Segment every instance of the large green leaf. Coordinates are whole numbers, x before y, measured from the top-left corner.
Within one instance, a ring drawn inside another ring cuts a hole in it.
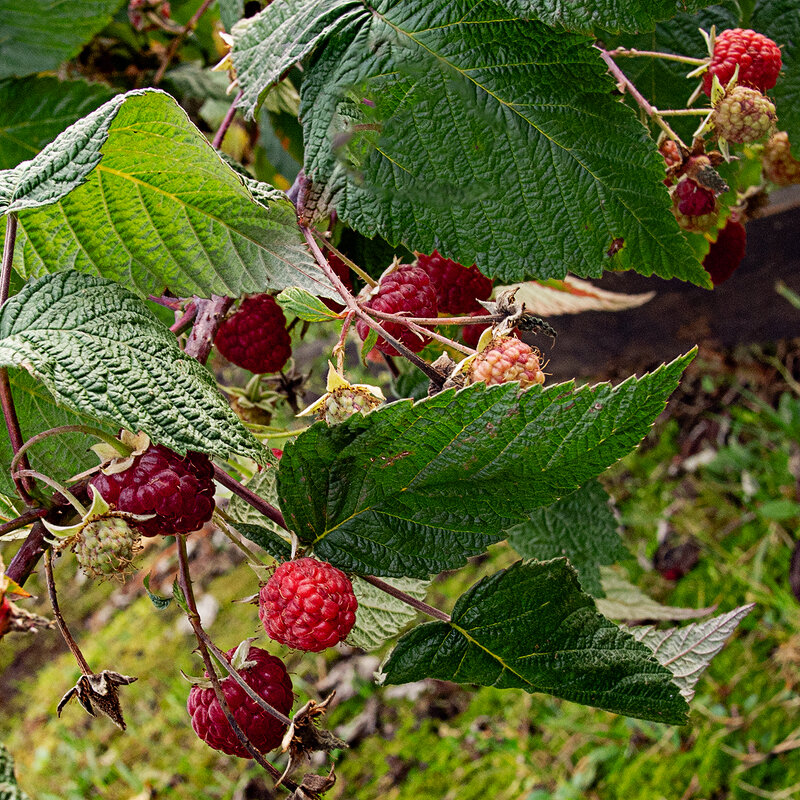
[[[114,96],[112,90],[101,84],[91,84],[84,81],[62,81],[49,77],[32,77],[25,79],[9,79],[0,83],[0,169],[9,169],[24,160],[32,158],[47,144],[67,127]]]
[[[333,29],[326,25],[329,3],[302,3],[307,23],[296,40],[286,36],[286,18],[295,3],[277,0],[248,24],[235,30],[234,60],[243,92],[242,105],[252,112],[265,88],[296,59],[320,44],[307,68],[302,90],[307,174],[324,187],[323,200],[357,231],[426,252],[438,251],[509,283],[530,278],[564,277],[566,272],[597,277],[611,265],[708,284],[708,278],[673,218],[663,178],[663,161],[636,114],[613,96],[614,84],[591,39],[551,28],[540,22],[517,19],[495,2],[378,2],[370,6],[350,2]],[[612,262],[607,252],[618,238],[626,244]]]
[[[632,0],[623,3],[618,0],[596,0],[592,2],[566,3],[559,0],[499,0],[502,6],[519,16],[536,19],[574,31],[589,32],[594,26],[611,31],[639,31],[652,29],[657,21],[671,18],[679,12],[690,12],[699,10],[708,4],[707,0]]]
[[[76,55],[83,45],[110,22],[111,16],[122,4],[122,0],[1,0],[0,5],[0,78],[11,76],[23,76],[38,72],[53,70],[63,61]]]
[[[564,558],[546,562],[520,562],[479,582],[458,599],[449,623],[437,621],[420,625],[401,639],[383,668],[386,683],[402,683],[431,678],[503,688],[521,688],[529,692],[546,692],[561,698],[636,717],[677,724],[685,723],[688,707],[667,668],[660,665],[648,649],[597,612],[592,598],[581,591],[574,571]]]
[[[318,422],[285,448],[278,474],[278,492],[286,522],[320,557],[357,574],[421,577],[463,564],[465,557],[479,553],[532,511],[570,493],[636,447],[663,409],[692,353],[639,379],[631,378],[613,389],[609,384],[576,388],[569,383],[519,392],[517,383],[488,388],[480,383],[458,392],[450,390],[420,402],[400,401],[332,427]]]
[[[298,229],[294,209],[283,193],[238,176],[221,158],[170,95],[150,89],[116,97],[68,129],[31,161],[0,173],[0,212],[18,211],[19,231],[14,266],[25,278],[68,269],[98,274],[119,282],[140,293],[160,292],[166,287],[180,295],[241,294],[298,285],[318,295],[333,296],[335,292],[308,253]]]
[[[600,566],[612,564],[629,555],[619,535],[619,526],[610,505],[610,498],[598,481],[591,481],[577,491],[544,508],[536,509],[525,523],[507,531],[509,544],[524,558],[535,558],[541,561],[565,555],[578,574],[583,590],[595,597],[605,597],[601,581]]]
[[[237,452],[263,463],[269,460],[268,452],[247,432],[219,392],[209,370],[181,351],[173,334],[151,314],[142,300],[113,282],[73,272],[66,272],[36,280],[10,299],[0,311],[0,366],[23,368],[42,381],[58,403],[95,418],[132,431],[145,431],[152,439],[182,453],[189,448],[226,458]]]

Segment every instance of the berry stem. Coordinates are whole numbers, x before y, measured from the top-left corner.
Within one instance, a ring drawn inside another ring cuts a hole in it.
[[[244,486],[222,469],[215,464],[214,467],[214,477],[217,482],[229,489],[258,511],[281,527],[288,531],[288,526],[280,510]]]
[[[49,509],[41,508],[30,508],[14,519],[0,525],[0,537],[26,526],[34,522],[45,515]]]
[[[186,306],[183,312],[170,328],[170,331],[178,335],[187,329],[197,316],[198,310],[196,299],[192,299]],[[176,317],[178,312],[176,309]]]
[[[206,643],[206,635],[201,625],[190,575],[185,537],[178,535],[177,540],[179,570],[178,581],[184,595],[189,610],[187,615],[196,637],[199,649],[205,668],[214,690],[216,698],[226,719],[239,740],[251,755],[253,759],[275,779],[279,778],[281,773],[260,754],[253,746],[236,721],[225,698]],[[297,789],[296,785],[289,785],[290,790]]]
[[[237,108],[237,104],[243,95],[243,91],[240,91],[236,96],[221,123],[212,141],[212,146],[218,150],[221,148],[225,135],[231,124],[235,116]]]
[[[80,649],[71,634],[61,613],[58,601],[53,573],[52,560],[52,551],[48,550],[45,554],[45,571],[48,596],[58,628],[65,642],[74,656],[83,675],[90,675],[94,674],[83,655]]]
[[[610,72],[625,89],[645,113],[673,140],[686,147],[686,145],[665,120],[661,118],[655,108],[640,92],[614,61],[609,52],[597,45],[593,45],[599,51]]]
[[[709,109],[707,108],[687,108],[683,109],[669,109],[665,110],[659,109],[655,110],[658,115],[667,116],[680,116],[703,115],[708,115]]]
[[[507,317],[503,314],[493,315],[489,314],[474,316],[443,317],[429,318],[408,317],[400,315],[383,312],[373,309],[367,309],[368,313],[380,319],[395,322],[412,322],[418,325],[462,325],[493,324],[501,321]]]
[[[423,613],[439,620],[450,623],[451,619],[448,614],[417,599],[376,577],[372,576],[360,576],[367,582],[379,589]]]
[[[198,309],[197,318],[183,351],[204,365],[208,358],[217,332],[228,310],[233,303],[232,297],[212,295],[211,299],[197,299]]]
[[[169,46],[163,57],[158,69],[153,78],[152,86],[157,87],[162,80],[166,70],[186,37],[194,30],[201,17],[212,4],[215,0],[204,0],[197,10],[183,27]]]
[[[378,282],[330,243],[323,235],[316,231],[311,231],[314,232],[317,238],[325,247],[342,261],[368,285],[372,287],[376,287]]]
[[[409,329],[418,333],[423,336],[428,336],[466,355],[473,355],[476,351],[463,344],[457,342],[435,331],[423,327],[414,322],[412,322],[406,318],[400,317]]]
[[[170,297],[163,295],[157,295],[149,294],[147,298],[148,300],[157,304],[175,311],[180,311],[183,306],[184,300],[180,298]]]
[[[21,476],[34,478],[45,483],[69,501],[78,514],[82,517],[86,514],[86,509],[69,490],[53,479],[37,471],[28,469],[26,470],[18,470],[15,474]]]
[[[340,336],[336,344],[332,350],[332,355],[336,360],[336,365],[339,372],[343,374],[344,368],[344,360],[347,335],[354,320],[354,312],[347,313],[344,319]]]
[[[648,51],[619,47],[613,50],[607,51],[610,56],[615,57],[649,57],[656,58],[694,65],[700,65],[708,63],[708,59],[703,59],[656,51]]]
[[[37,521],[33,525],[29,534],[9,564],[5,574],[22,587],[41,557],[49,546],[46,540],[47,530],[41,522]]]
[[[340,294],[349,310],[361,319],[408,360],[418,368],[439,388],[443,385],[445,377],[429,364],[414,353],[401,342],[386,332],[383,327],[365,312],[335,273],[328,263],[316,242],[310,229],[306,225],[301,225],[304,236],[318,264]]]

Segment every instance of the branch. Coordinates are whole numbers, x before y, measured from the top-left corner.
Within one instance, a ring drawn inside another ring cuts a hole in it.
[[[192,17],[189,19],[180,32],[170,44],[152,81],[152,86],[158,86],[162,79],[167,68],[185,39],[194,29],[202,16],[215,0],[205,0]]]
[[[0,525],[0,537],[26,526],[34,522],[44,516],[49,510],[45,508],[30,508],[14,519]]]
[[[62,636],[76,660],[83,675],[94,675],[80,649],[72,636],[62,616],[58,602],[52,567],[52,550],[48,550],[45,559],[45,570],[48,595],[55,619]]]
[[[214,468],[214,477],[217,482],[229,489],[262,514],[289,532],[289,528],[280,510],[256,494],[251,490],[237,481],[215,463]]]
[[[707,64],[709,60],[685,56],[669,53],[657,51],[645,51],[632,48],[627,49],[622,47],[619,47],[611,51],[607,51],[610,56],[615,57],[650,57],[675,61],[692,65],[700,65]]]
[[[41,521],[37,521],[33,525],[31,530],[26,539],[11,561],[6,571],[6,575],[22,587],[49,546],[46,540],[47,531]]]
[[[243,95],[243,91],[240,91],[234,99],[212,141],[212,146],[218,150],[221,148],[225,135],[235,116],[237,108],[237,104]]]
[[[437,619],[449,623],[452,618],[444,612],[421,601],[420,601],[377,577],[362,575],[362,579],[379,589],[412,607],[416,610]]]
[[[233,303],[232,297],[212,295],[211,299],[197,299],[197,317],[183,351],[204,365],[212,348],[214,339],[227,311]]]

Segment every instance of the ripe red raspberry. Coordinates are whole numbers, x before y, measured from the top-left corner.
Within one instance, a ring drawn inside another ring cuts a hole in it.
[[[711,122],[718,137],[734,143],[747,143],[756,141],[768,135],[773,131],[777,117],[774,104],[766,97],[756,90],[740,86],[737,86],[718,101],[711,116]]]
[[[222,322],[215,339],[215,344],[220,353],[233,364],[258,374],[279,371],[286,363],[291,355],[291,340],[286,328],[286,319],[283,311],[272,296],[267,294],[259,294],[244,299],[236,312]]]
[[[436,317],[438,313],[438,305],[436,291],[426,271],[419,266],[405,265],[381,278],[377,292],[365,305],[376,310],[393,314],[404,312],[411,317]],[[391,335],[398,339],[413,352],[420,352],[428,343],[431,338],[421,336],[400,323],[382,322],[382,327]],[[386,355],[395,356],[400,354],[395,348],[380,337],[375,347]],[[356,326],[358,334],[362,340],[367,339],[370,329],[366,323],[359,321]]]
[[[328,563],[306,557],[281,564],[270,579],[261,589],[259,599],[259,616],[269,637],[294,649],[317,652],[333,646],[345,638],[354,626],[357,601],[350,581],[344,573]]]
[[[195,733],[209,746],[224,753],[244,758],[251,757],[234,732],[224,715],[213,688],[194,686],[189,693],[187,707]],[[224,697],[237,723],[258,752],[265,753],[279,746],[285,731],[285,726],[273,716],[256,704],[231,677],[227,676],[220,682]],[[246,683],[264,700],[281,713],[288,715],[293,704],[292,683],[283,662],[263,649],[250,646],[246,662],[251,665],[239,670]],[[235,651],[231,649],[226,655],[230,662]]]
[[[435,249],[431,255],[418,254],[418,265],[427,272],[436,290],[439,312],[453,314],[464,314],[483,309],[477,301],[490,299],[492,289],[492,281],[484,276],[474,264],[468,268],[456,262],[441,256]]]
[[[190,451],[183,457],[161,445],[151,445],[143,453],[133,458],[131,465],[122,471],[108,475],[100,473],[89,482],[99,490],[103,498],[113,509],[136,514],[156,514],[152,519],[134,523],[143,536],[184,534],[200,529],[211,517],[215,508],[214,497],[213,466],[206,455]]]
[[[690,178],[684,178],[672,189],[673,203],[673,213],[681,227],[692,232],[703,232],[712,228],[716,222],[718,215],[718,209],[715,195],[713,191],[701,186]]]
[[[724,31],[716,39],[713,54],[708,68],[703,77],[703,89],[706,95],[710,97],[714,74],[725,87],[739,65],[738,84],[765,92],[775,86],[782,64],[781,51],[775,42],[767,37],[752,30],[736,28]]]
[[[740,222],[729,219],[726,225],[719,233],[716,242],[712,243],[709,250],[704,259],[703,266],[711,277],[713,284],[717,286],[729,279],[739,266],[744,257],[746,248],[746,231],[744,225]]]
[[[462,327],[462,338],[464,343],[468,346],[476,349],[482,333],[489,327],[489,324],[482,324],[480,325],[466,325]],[[472,312],[469,316],[480,316],[489,313],[484,309]]]
[[[546,378],[542,371],[538,352],[517,338],[497,335],[484,350],[480,351],[469,366],[468,383],[483,382],[490,386],[518,380],[521,387],[526,388],[535,384],[542,384]]]
[[[345,262],[332,252],[327,252],[326,257],[328,262],[337,276],[352,293],[353,287],[352,277],[350,269]],[[344,307],[340,302],[327,298],[322,298],[323,303],[332,310],[337,312],[341,311]]]
[[[773,183],[779,186],[787,186],[800,183],[800,162],[792,156],[788,134],[784,132],[778,132],[770,138],[764,146],[764,150],[762,154],[762,164],[765,177]]]

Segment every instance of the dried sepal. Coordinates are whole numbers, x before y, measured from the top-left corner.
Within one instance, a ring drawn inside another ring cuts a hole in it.
[[[105,670],[100,673],[81,676],[76,685],[69,690],[62,698],[57,707],[57,715],[60,716],[63,709],[74,696],[87,713],[96,717],[98,711],[108,717],[122,730],[126,729],[117,691],[117,686],[128,685],[136,681],[136,677],[126,676],[110,670]]]

